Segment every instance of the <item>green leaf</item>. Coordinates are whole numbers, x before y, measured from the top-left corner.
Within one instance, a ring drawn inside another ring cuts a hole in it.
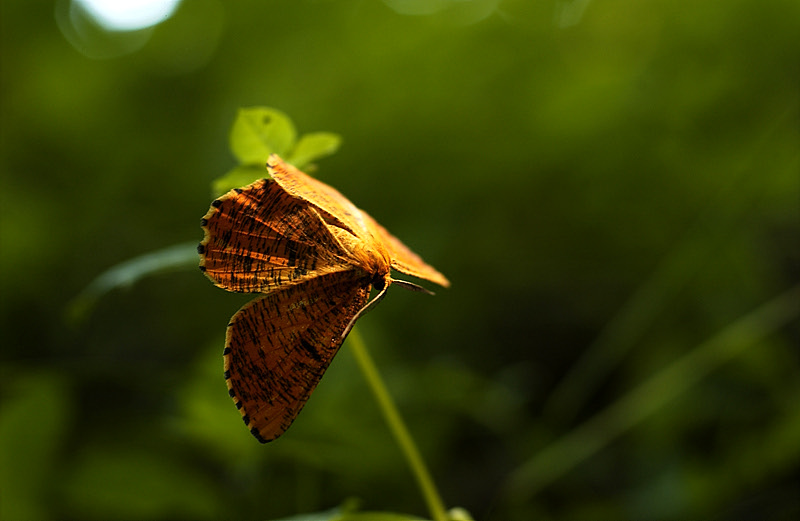
[[[471,514],[465,509],[461,507],[455,507],[448,510],[448,515],[451,521],[473,521]]]
[[[265,164],[260,165],[245,165],[237,166],[222,176],[216,179],[212,183],[212,188],[213,196],[217,197],[234,188],[242,187],[248,185],[257,180],[269,176]]]
[[[105,271],[91,282],[68,306],[66,312],[68,320],[74,322],[79,321],[89,314],[98,299],[111,290],[118,288],[127,288],[143,277],[165,272],[186,269],[196,269],[199,264],[199,259],[197,251],[197,242],[180,244],[135,257],[119,264]]]
[[[285,160],[301,170],[313,161],[323,157],[331,155],[337,151],[341,143],[341,137],[337,134],[326,132],[305,133],[300,139],[290,154]]]
[[[296,140],[296,131],[292,122],[285,114],[277,110],[265,107],[241,108],[231,129],[230,138],[231,151],[242,165],[265,164],[270,154],[275,153],[284,156],[292,149]]]
[[[360,501],[354,498],[351,498],[346,500],[340,505],[324,511],[318,512],[300,514],[275,520],[273,521],[337,521],[341,520],[342,516],[357,509]]]

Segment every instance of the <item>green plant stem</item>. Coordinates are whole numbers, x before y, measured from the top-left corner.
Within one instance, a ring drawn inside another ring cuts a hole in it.
[[[434,521],[448,521],[449,517],[436,487],[414,442],[391,397],[387,390],[379,373],[358,330],[354,329],[349,334],[350,346],[359,366],[365,377],[377,401],[391,432],[401,449],[416,479]]]

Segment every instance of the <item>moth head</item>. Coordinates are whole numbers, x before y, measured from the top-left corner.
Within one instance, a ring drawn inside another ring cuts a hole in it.
[[[378,291],[382,291],[388,287],[391,284],[392,280],[389,275],[388,270],[385,274],[377,273],[372,277],[371,284],[373,288]]]

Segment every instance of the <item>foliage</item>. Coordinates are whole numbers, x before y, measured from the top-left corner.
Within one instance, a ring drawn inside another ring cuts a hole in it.
[[[298,141],[293,123],[286,115],[276,109],[263,107],[252,107],[240,110],[230,134],[230,144],[232,152],[240,164],[225,175],[213,182],[213,195],[219,195],[233,188],[244,186],[264,176],[265,164],[270,154],[275,153],[301,170],[307,170],[312,161],[333,153],[338,149],[341,140],[335,133],[321,132],[305,134]]]

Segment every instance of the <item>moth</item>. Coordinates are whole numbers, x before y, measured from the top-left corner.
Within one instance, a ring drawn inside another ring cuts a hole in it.
[[[334,188],[307,175],[273,153],[266,164],[270,177],[230,191],[214,201],[201,221],[204,237],[198,248],[201,269],[217,286],[230,291],[263,294],[240,309],[228,323],[224,351],[224,374],[229,392],[248,429],[262,443],[274,440],[286,431],[307,401],[356,320],[380,301],[392,283],[413,290],[428,291],[412,283],[391,278],[391,269],[449,288],[448,280]],[[370,302],[369,297],[373,287],[378,293]]]

